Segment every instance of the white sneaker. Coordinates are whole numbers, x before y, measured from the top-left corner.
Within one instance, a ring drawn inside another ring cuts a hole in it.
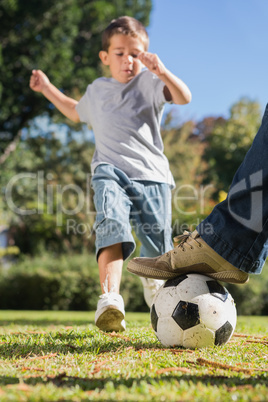
[[[158,290],[165,282],[164,280],[151,279],[142,277],[140,277],[140,279],[143,285],[144,293],[144,298],[149,308],[151,307],[153,300],[155,295]]]
[[[107,332],[111,332],[116,331],[114,332],[124,331],[126,328],[124,317],[125,318],[124,302],[122,296],[114,292],[105,293],[100,296],[100,300],[98,302],[97,309],[95,315],[95,320],[96,326],[102,330]]]

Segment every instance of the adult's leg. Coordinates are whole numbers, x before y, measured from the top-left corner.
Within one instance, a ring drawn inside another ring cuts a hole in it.
[[[268,104],[267,106],[262,121],[261,125],[249,151],[246,155],[243,162],[237,171],[234,177],[226,200],[216,206],[210,215],[197,227],[197,231],[205,242],[223,258],[236,267],[248,273],[260,273],[266,258],[268,249],[268,156]]]

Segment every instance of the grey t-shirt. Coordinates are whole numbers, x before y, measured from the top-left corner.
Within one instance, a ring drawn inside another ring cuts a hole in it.
[[[165,99],[163,91],[164,83],[155,75],[145,69],[128,83],[124,84],[119,82],[112,78],[99,78],[87,87],[86,92],[80,100],[76,107],[81,121],[87,123],[92,127],[95,138],[95,152],[91,163],[92,173],[99,164],[105,163],[112,164],[123,171],[131,180],[144,180],[167,183],[174,186],[174,180],[169,168],[169,163],[163,152],[163,144],[160,131],[160,125]]]

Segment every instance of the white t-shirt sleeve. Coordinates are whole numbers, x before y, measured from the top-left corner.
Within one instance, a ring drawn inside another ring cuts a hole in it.
[[[167,101],[164,94],[165,83],[159,79],[156,75],[152,74],[153,79],[154,91],[154,102],[157,107],[160,108],[166,103],[172,103],[172,101]]]
[[[89,98],[88,93],[90,90],[90,86],[89,84],[85,93],[79,101],[77,105],[76,106],[76,111],[77,111],[81,122],[86,123],[89,125],[91,124],[90,119],[90,102]]]

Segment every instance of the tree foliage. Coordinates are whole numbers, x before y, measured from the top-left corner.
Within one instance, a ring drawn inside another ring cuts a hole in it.
[[[121,15],[128,15],[136,17],[146,25],[148,25],[151,8],[151,0],[113,0],[109,1],[99,0],[0,0],[0,101],[1,105],[0,116],[0,154],[7,148],[8,144],[21,134],[21,129],[26,126],[29,121],[46,110],[50,115],[54,115],[54,109],[41,95],[37,102],[37,95],[29,89],[29,79],[32,69],[43,69],[55,85],[77,99],[85,90],[87,85],[101,73],[98,55],[101,45],[101,33],[111,20]]]
[[[5,162],[3,166],[3,173],[0,177],[0,187],[2,191],[0,198],[0,222],[9,224],[12,239],[22,252],[32,254],[46,250],[57,253],[70,251],[79,252],[86,248],[93,251],[94,243],[94,238],[92,234],[92,228],[95,216],[90,185],[90,165],[94,150],[94,144],[84,138],[82,133],[76,134],[80,136],[76,140],[72,133],[66,133],[63,141],[55,131],[55,125],[47,124],[42,120],[35,120],[35,127],[31,126],[28,132],[18,146],[16,151]],[[31,135],[32,131],[40,133],[38,135]]]
[[[202,136],[195,134],[196,128],[196,122],[189,120],[178,126],[174,126],[168,124],[170,119],[172,124],[172,117],[168,116],[162,131],[165,153],[169,161],[171,170],[173,174],[176,185],[173,195],[172,200],[173,229],[174,235],[181,233],[185,230],[190,228],[200,214],[204,213],[203,203],[199,200],[203,196],[201,186],[203,178],[203,173],[206,165],[202,159],[205,145],[201,140]]]
[[[252,143],[253,139],[256,134],[260,124],[261,117],[259,104],[246,98],[243,98],[233,105],[230,110],[230,118],[225,120],[221,119],[216,120],[210,132],[206,137],[207,146],[204,155],[204,159],[208,165],[206,171],[204,172],[205,176],[204,183],[215,183],[215,194],[218,195],[221,190],[227,192],[232,180],[234,174],[242,162],[246,154]]]
[[[221,200],[222,195],[225,198],[235,172],[243,160],[251,144],[260,124],[261,117],[259,104],[243,97],[230,108],[230,118],[216,117],[207,117],[198,122],[188,121],[179,126],[175,127],[169,124],[170,115],[167,119],[162,132],[165,149],[177,186],[173,193],[173,234],[178,234],[187,229],[193,230],[212,210],[216,203]]]

